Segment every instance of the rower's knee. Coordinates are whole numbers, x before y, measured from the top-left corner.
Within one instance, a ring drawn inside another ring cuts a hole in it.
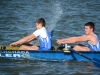
[[[25,45],[21,45],[18,50],[22,50],[26,49],[26,46]]]
[[[17,50],[38,50],[38,47],[36,46],[31,46],[24,45],[20,46],[21,47]]]
[[[80,48],[79,44],[78,46],[77,44],[76,47],[75,45],[73,49],[75,50],[79,50]]]
[[[90,51],[88,47],[81,45],[76,45],[73,49],[77,51]]]

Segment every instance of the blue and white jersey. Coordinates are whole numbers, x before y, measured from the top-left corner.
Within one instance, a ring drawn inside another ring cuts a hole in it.
[[[92,45],[92,44],[88,42],[89,48],[91,51],[100,51],[100,41],[97,36],[96,34],[93,35],[97,38],[97,42],[98,41],[96,45]]]
[[[33,34],[38,38],[40,46],[38,50],[50,50],[51,48],[51,36],[47,30],[46,30],[44,26],[43,28],[36,30]]]

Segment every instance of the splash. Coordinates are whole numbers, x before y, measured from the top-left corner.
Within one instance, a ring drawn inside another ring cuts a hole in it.
[[[56,26],[56,24],[59,20],[63,12],[62,10],[61,3],[59,2],[55,2],[55,3],[52,7],[53,11],[52,9],[53,16],[50,22],[50,26],[46,29],[49,31],[52,31]]]

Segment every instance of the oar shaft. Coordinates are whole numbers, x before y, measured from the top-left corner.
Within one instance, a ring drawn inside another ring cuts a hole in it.
[[[87,59],[91,61],[92,61],[92,59],[86,56],[81,53],[76,51],[71,48],[70,51],[72,51],[80,55],[81,56],[82,56]]]
[[[0,45],[0,50],[18,50],[20,48],[18,46],[12,47],[8,46],[4,46]]]
[[[74,52],[80,55],[81,56],[82,56],[87,59],[93,62],[96,67],[100,68],[100,60],[96,58],[90,58],[86,56],[81,53],[76,51],[71,48],[70,51]]]

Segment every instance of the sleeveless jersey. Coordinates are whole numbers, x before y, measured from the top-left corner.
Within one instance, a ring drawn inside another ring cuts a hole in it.
[[[36,30],[33,34],[38,38],[39,42],[40,45],[38,50],[50,50],[51,48],[51,36],[49,32],[43,27],[43,28]]]
[[[100,41],[97,36],[96,34],[93,35],[96,37],[97,41],[98,41],[96,45],[92,45],[92,44],[88,42],[89,48],[91,51],[100,51]]]

